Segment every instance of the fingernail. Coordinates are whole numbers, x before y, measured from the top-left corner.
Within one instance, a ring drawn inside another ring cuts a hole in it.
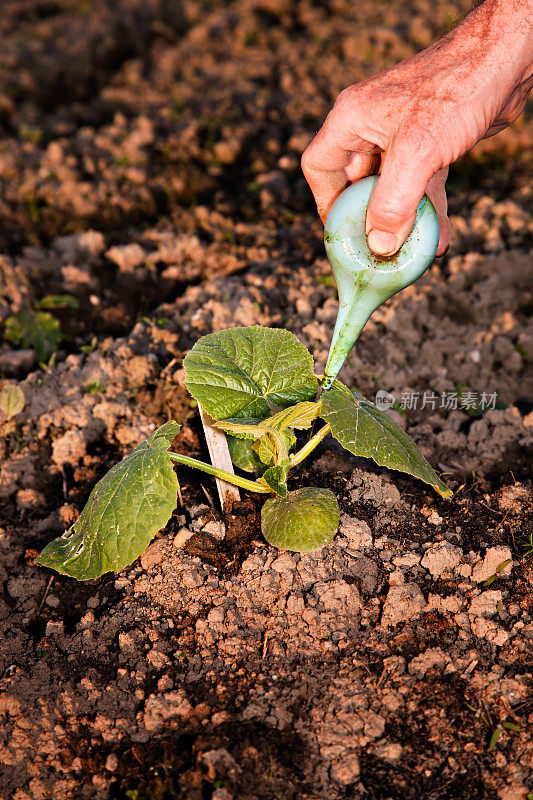
[[[371,229],[368,234],[368,244],[370,248],[374,253],[385,256],[393,255],[399,248],[396,236],[390,233],[374,229]]]

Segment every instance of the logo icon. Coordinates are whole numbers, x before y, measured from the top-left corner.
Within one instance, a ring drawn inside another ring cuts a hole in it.
[[[379,390],[376,394],[375,404],[378,409],[384,411],[391,408],[395,401],[394,395],[384,390]]]

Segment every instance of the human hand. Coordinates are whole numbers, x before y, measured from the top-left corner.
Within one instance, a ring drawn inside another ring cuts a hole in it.
[[[439,216],[440,234],[437,255],[442,255],[448,247],[450,234],[445,188],[448,166],[482,139],[495,134],[513,122],[522,111],[533,83],[533,2],[529,0],[486,0],[446,36],[413,57],[371,78],[349,87],[341,93],[323,125],[302,156],[302,169],[315,198],[320,216],[323,222],[332,204],[348,183],[379,171],[380,177],[368,206],[366,228],[369,246],[377,254],[389,256],[399,249],[413,226],[417,207],[424,193],[429,195]]]

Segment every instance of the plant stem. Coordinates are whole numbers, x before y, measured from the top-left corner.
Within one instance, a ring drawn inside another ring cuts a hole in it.
[[[291,467],[301,463],[323,439],[327,436],[330,431],[330,425],[327,424],[317,432],[301,449],[290,457],[290,463]]]
[[[167,451],[168,456],[174,461],[190,467],[198,469],[244,489],[261,493],[271,493],[271,490],[258,482],[252,481],[195,459],[184,455]]]

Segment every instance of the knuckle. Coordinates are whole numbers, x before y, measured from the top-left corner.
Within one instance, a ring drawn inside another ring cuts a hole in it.
[[[376,100],[379,95],[379,88],[372,83],[372,79],[368,79],[351,85],[347,87],[339,93],[336,103],[347,104],[353,105],[358,104],[364,105]]]
[[[400,206],[401,205],[395,206],[389,201],[388,205],[381,204],[373,210],[372,216],[374,223],[379,222],[386,230],[391,229],[395,229],[402,225],[405,221],[407,216],[405,209]]]
[[[301,157],[301,168],[305,176],[308,175],[312,168],[313,157],[312,150],[312,143],[307,146]]]
[[[336,115],[356,106],[361,101],[361,94],[356,84],[347,87],[338,94],[331,113]]]
[[[347,87],[339,93],[336,99],[334,106],[342,105],[350,101],[353,95],[353,88],[351,87]]]

